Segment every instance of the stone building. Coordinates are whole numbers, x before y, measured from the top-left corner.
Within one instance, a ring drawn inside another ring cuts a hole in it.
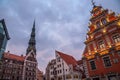
[[[50,61],[46,69],[46,77],[47,79],[45,80],[80,80],[82,77],[82,71],[79,66],[76,60],[76,59],[71,56],[67,54],[61,53],[63,52],[55,51],[55,56],[56,54],[55,59],[51,60],[51,63]]]
[[[115,12],[113,12],[107,9],[105,9],[101,6],[96,6],[94,2],[93,3],[93,8],[91,12],[92,17],[91,15],[89,26],[89,30],[87,34],[87,37],[85,43],[86,46],[83,55],[83,64],[85,71],[86,76],[88,80],[120,80],[120,68],[119,70],[120,64],[120,15],[116,15]]]
[[[0,80],[4,79],[7,80],[22,80],[23,69],[24,61],[25,57],[16,55],[14,54],[9,53],[11,52],[7,52],[3,54],[2,60],[2,64],[0,66]]]
[[[45,71],[46,71],[45,74],[45,80],[51,80],[50,77],[50,71],[51,65],[55,65],[51,63],[54,63],[52,61],[55,61],[53,60],[55,59],[51,60],[51,62],[48,63]]]
[[[1,66],[0,64],[0,79],[11,80],[37,80],[37,73],[38,65],[36,57],[36,47],[35,32],[35,22],[34,22],[30,38],[28,45],[27,52],[26,50],[26,54],[25,56],[21,55],[21,56],[13,54],[9,52],[3,54]]]

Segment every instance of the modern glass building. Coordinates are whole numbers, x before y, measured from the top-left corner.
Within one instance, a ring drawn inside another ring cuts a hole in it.
[[[2,55],[4,52],[5,51],[7,42],[10,38],[6,27],[4,19],[3,19],[1,20],[0,21],[0,60],[2,56]]]

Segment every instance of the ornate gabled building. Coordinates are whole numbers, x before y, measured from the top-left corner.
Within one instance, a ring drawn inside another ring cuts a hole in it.
[[[12,54],[9,52],[3,54],[2,60],[2,64],[0,66],[0,79],[11,80],[37,80],[38,62],[37,64],[36,53],[36,48],[35,33],[35,22],[34,22],[32,30],[30,39],[28,45],[29,43],[27,50],[26,49],[26,54],[25,56],[21,55],[21,56],[13,54]]]
[[[87,37],[85,43],[86,46],[84,51],[83,54],[83,64],[85,71],[86,77],[91,80],[120,80],[120,68],[119,70],[120,64],[120,15],[116,15],[115,12],[113,12],[107,9],[105,9],[101,6],[96,6],[94,2],[93,3],[93,8],[91,12],[92,17],[91,15],[89,26],[89,30],[87,34]]]
[[[37,65],[36,54],[36,46],[35,33],[35,20],[33,26],[30,39],[28,44],[29,44],[26,52],[26,56],[24,62],[23,75],[23,80],[35,80],[37,76],[36,74],[37,68],[38,63]]]
[[[46,77],[47,79],[45,80],[80,80],[82,77],[82,71],[78,65],[77,61],[76,60],[76,59],[71,56],[67,54],[61,53],[63,52],[55,51],[55,56],[56,54],[55,59],[51,60],[51,63],[50,61],[46,69]]]
[[[6,48],[7,42],[10,38],[8,33],[6,25],[4,19],[0,20],[0,61],[2,56],[2,55],[4,52]]]
[[[53,63],[55,59],[54,59],[50,61],[47,65],[45,72],[45,80],[51,80],[50,77],[50,70],[52,65],[56,65],[54,64]]]

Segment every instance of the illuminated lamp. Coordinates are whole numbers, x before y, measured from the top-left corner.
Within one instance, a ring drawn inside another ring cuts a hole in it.
[[[89,36],[92,38],[90,39],[93,39],[93,35]]]
[[[95,24],[94,26],[95,30],[97,27]]]
[[[100,25],[104,25],[101,23],[100,21]]]
[[[91,55],[91,51],[89,50],[88,49],[88,54]]]
[[[96,47],[95,49],[94,47],[95,53],[97,53]]]
[[[103,33],[106,33],[106,29],[103,29]]]
[[[120,25],[120,20],[118,23],[119,27]]]
[[[110,42],[108,42],[109,48],[111,48],[112,47]]]
[[[109,17],[106,18],[107,22],[111,21],[109,19]]]
[[[89,55],[91,55],[91,52],[89,52]]]

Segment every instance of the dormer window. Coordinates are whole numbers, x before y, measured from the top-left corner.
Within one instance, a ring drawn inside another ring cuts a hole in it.
[[[99,21],[97,22],[96,23],[97,28],[99,28],[101,26]]]
[[[104,17],[101,21],[104,26],[107,22],[107,21]]]

